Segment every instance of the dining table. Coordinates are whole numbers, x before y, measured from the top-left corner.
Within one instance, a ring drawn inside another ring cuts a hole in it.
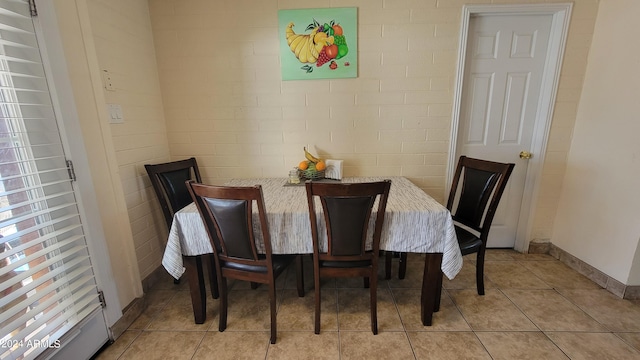
[[[442,274],[452,280],[461,269],[463,262],[456,236],[454,224],[449,210],[405,177],[395,176],[391,177],[347,177],[340,180],[325,179],[320,181],[341,183],[372,182],[390,179],[391,184],[380,241],[380,250],[388,251],[426,254],[421,299],[421,317],[424,326],[431,326],[433,313],[439,309],[442,280]],[[227,181],[224,186],[250,186],[261,185],[266,209],[273,254],[313,254],[313,246],[305,184],[291,184],[287,178],[246,178]],[[190,286],[195,323],[204,323],[206,316],[206,303],[203,274],[194,269],[202,268],[194,265],[194,261],[201,255],[214,253],[202,220],[195,204],[191,204],[175,213],[162,260],[162,264],[169,274],[176,279],[181,278],[185,272]],[[258,217],[254,216],[254,228],[258,250],[265,251],[259,228]]]

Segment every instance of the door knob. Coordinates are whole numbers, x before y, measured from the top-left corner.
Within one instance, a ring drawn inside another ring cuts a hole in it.
[[[532,158],[533,154],[527,151],[522,151],[519,153],[519,157],[522,159],[528,159]]]

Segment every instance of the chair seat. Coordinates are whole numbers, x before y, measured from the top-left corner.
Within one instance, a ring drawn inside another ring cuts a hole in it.
[[[372,262],[369,260],[365,260],[363,261],[320,261],[320,267],[343,268],[357,268],[368,267],[372,265]]]
[[[227,262],[221,263],[221,267],[237,270],[259,273],[267,273],[267,266],[262,266],[242,264],[228,261]],[[278,274],[282,272],[285,268],[295,260],[296,255],[272,255],[272,261],[274,274]],[[259,256],[259,258],[264,258],[264,256]]]
[[[482,245],[482,241],[477,236],[463,228],[456,225],[455,230],[460,249],[463,256],[466,255],[477,252]]]

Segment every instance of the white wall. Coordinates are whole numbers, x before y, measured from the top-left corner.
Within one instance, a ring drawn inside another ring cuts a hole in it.
[[[575,126],[557,215],[552,235],[552,243],[623,283],[629,285],[640,285],[640,260],[636,255],[640,234],[640,121],[640,42],[637,37],[640,32],[640,2],[635,0],[600,1],[597,20]]]
[[[126,203],[140,276],[143,280],[162,264],[160,264],[167,238],[167,228],[157,200],[143,165],[169,161],[170,157],[158,74],[148,5],[147,0],[87,0],[89,17],[99,70],[108,70],[111,75],[113,90],[102,89],[106,103],[121,105],[125,123],[108,125]]]
[[[96,57],[95,45],[88,20],[89,18],[86,0],[69,1],[65,0],[57,0],[54,5],[64,55],[81,132],[85,147],[85,155],[89,163],[89,169],[81,169],[91,173],[99,213],[109,254],[100,254],[96,256],[108,256],[118,291],[119,304],[124,307],[137,297],[142,295],[140,273],[136,259],[130,224],[121,183],[105,107],[106,102],[103,96],[100,71]]]

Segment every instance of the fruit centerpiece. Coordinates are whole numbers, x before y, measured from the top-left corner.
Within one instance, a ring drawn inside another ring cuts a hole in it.
[[[326,169],[326,165],[324,161],[308,152],[305,146],[304,151],[305,155],[305,159],[299,163],[298,168],[300,173],[300,177],[306,180],[316,180],[324,178],[324,170]]]

